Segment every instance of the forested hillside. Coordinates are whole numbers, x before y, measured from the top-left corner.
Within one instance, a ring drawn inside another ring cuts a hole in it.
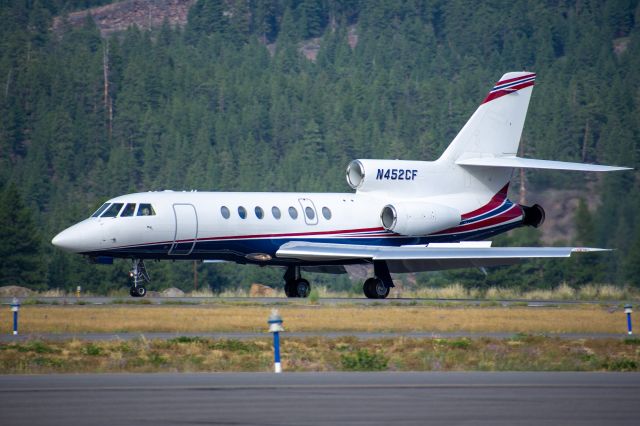
[[[640,8],[637,0],[522,1],[506,2],[423,0],[402,1],[334,0],[216,0],[195,2],[184,27],[164,24],[146,31],[133,27],[104,39],[90,16],[79,26],[70,25],[64,15],[109,1],[18,0],[0,2],[0,285],[17,284],[40,289],[50,287],[104,290],[127,284],[128,261],[100,267],[51,247],[50,240],[55,233],[88,215],[106,199],[127,192],[167,189],[297,191],[348,191],[343,172],[351,158],[436,159],[503,72],[524,69],[538,73],[522,141],[524,156],[640,167]],[[419,275],[419,283],[459,280],[468,285],[553,286],[565,281],[573,285],[601,282],[640,286],[640,191],[637,171],[596,176],[579,173],[526,172],[526,191],[544,204],[546,188],[576,189],[591,201],[566,214],[575,215],[576,240],[556,242],[618,248],[613,254],[562,262],[533,262],[524,266],[489,271],[488,277],[474,271]],[[279,285],[281,271],[231,265],[220,266],[197,265],[201,284],[215,288],[250,284],[253,279]],[[149,265],[154,287],[192,287],[192,264],[166,263]],[[501,244],[536,244],[541,236],[537,230],[519,230],[497,241]],[[320,46],[316,56],[302,54],[302,46],[308,44]],[[509,194],[517,201],[519,185],[516,179]],[[51,30],[54,17],[60,17],[62,24]],[[342,279],[333,284],[349,285]]]

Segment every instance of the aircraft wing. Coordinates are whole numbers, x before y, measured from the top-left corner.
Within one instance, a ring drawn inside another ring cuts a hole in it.
[[[524,158],[514,156],[502,156],[498,157],[484,157],[461,159],[456,161],[456,164],[464,166],[493,167],[519,168],[536,169],[564,170],[571,171],[580,171],[603,172],[612,171],[631,170],[627,167],[623,167],[602,165],[582,163],[555,161]]]
[[[430,271],[447,269],[473,267],[485,267],[515,264],[527,259],[542,258],[557,258],[570,257],[573,252],[586,252],[609,251],[605,249],[574,247],[469,247],[461,246],[457,248],[420,246],[404,246],[394,247],[302,242],[290,242],[281,246],[275,255],[279,258],[289,258],[311,262],[334,262],[359,260],[368,261],[385,261],[391,273]]]

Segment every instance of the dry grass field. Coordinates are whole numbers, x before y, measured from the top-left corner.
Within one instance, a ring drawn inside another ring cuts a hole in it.
[[[547,371],[640,371],[640,339],[581,339],[569,340],[536,336],[541,333],[625,333],[626,319],[622,309],[608,309],[592,305],[577,305],[547,308],[532,307],[406,306],[378,305],[305,305],[281,305],[280,310],[287,331],[441,332],[456,331],[513,333],[512,337],[503,339],[483,338],[422,338],[393,337],[361,340],[354,337],[328,338],[290,338],[284,333],[282,351],[283,365],[286,371],[330,371],[339,370],[372,371],[526,370]],[[57,305],[24,305],[20,312],[20,330],[22,334],[57,333],[141,333],[137,339],[93,342],[76,339],[53,341],[34,339],[0,344],[0,374],[27,373],[232,371],[269,371],[272,367],[272,351],[270,337],[266,332],[270,306],[213,304],[209,305]],[[266,337],[249,340],[215,339],[196,337],[150,340],[144,337],[145,332],[195,333],[200,332],[243,332],[264,332]],[[2,332],[10,333],[10,315],[2,316]]]
[[[626,329],[626,318],[621,308],[613,310],[591,305],[543,308],[521,307],[440,307],[426,305],[410,306],[395,306],[383,305],[367,306],[289,305],[279,307],[287,331],[438,332],[457,331],[480,332],[546,333],[624,333]],[[255,332],[266,331],[268,316],[272,307],[266,306],[219,305],[143,305],[139,306],[121,305],[87,306],[64,305],[60,306],[26,305],[20,310],[20,330],[22,334],[37,333],[116,333],[173,332],[177,333],[198,332]],[[2,324],[3,332],[9,332],[11,324],[8,314]]]

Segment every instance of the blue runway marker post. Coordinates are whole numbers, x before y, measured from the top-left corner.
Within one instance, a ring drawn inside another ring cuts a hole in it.
[[[631,317],[632,309],[632,305],[628,304],[629,305],[625,305],[625,311],[624,311],[627,317],[628,334],[631,335],[632,335],[632,326]]]
[[[273,333],[274,359],[274,369],[275,373],[281,373],[282,371],[280,359],[280,344],[279,333],[285,330],[282,326],[283,320],[279,314],[277,309],[273,309],[270,315],[268,320],[269,328],[269,332]]]
[[[14,297],[11,304],[11,310],[13,313],[13,335],[17,335],[18,333],[18,315],[20,304],[18,299]]]

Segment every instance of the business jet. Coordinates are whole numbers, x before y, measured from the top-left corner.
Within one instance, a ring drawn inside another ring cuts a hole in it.
[[[565,247],[492,247],[489,238],[521,226],[539,227],[545,219],[545,212],[540,205],[524,206],[508,200],[507,193],[514,168],[595,171],[629,170],[621,167],[520,158],[516,155],[536,75],[529,72],[509,72],[500,78],[468,121],[439,158],[434,161],[355,159],[346,169],[347,184],[356,192],[345,193],[211,192],[186,192],[166,191],[129,194],[110,199],[88,218],[53,237],[52,244],[62,249],[87,256],[99,263],[112,263],[114,258],[132,259],[130,295],[144,297],[149,276],[143,261],[152,259],[193,260],[285,267],[284,290],[287,297],[307,297],[311,287],[301,272],[346,273],[345,265],[372,264],[374,276],[364,282],[363,291],[367,298],[386,298],[394,285],[391,274],[470,267],[479,268],[513,264],[527,259],[568,257],[575,252],[600,251],[595,248]]]

